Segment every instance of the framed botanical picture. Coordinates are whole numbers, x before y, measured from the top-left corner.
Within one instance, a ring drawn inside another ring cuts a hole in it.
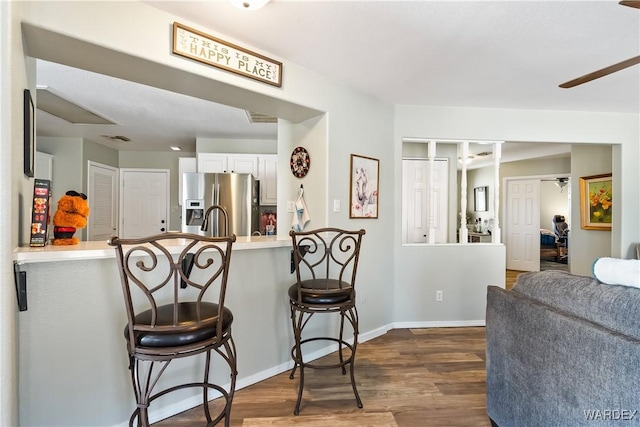
[[[379,177],[379,160],[372,158],[354,154],[351,154],[350,181],[350,218],[378,218]]]
[[[29,90],[25,88],[24,93],[24,174],[29,177],[34,177],[34,172],[35,140],[35,111],[33,101]]]
[[[598,175],[588,176],[580,178],[580,197],[581,229],[604,230],[611,230],[612,218],[612,173]]]

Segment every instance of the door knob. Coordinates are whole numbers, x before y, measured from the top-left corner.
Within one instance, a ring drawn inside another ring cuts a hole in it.
[[[164,232],[165,230],[165,228],[161,228],[160,232],[161,231]]]
[[[161,223],[164,224],[165,222],[165,220],[161,220]]]

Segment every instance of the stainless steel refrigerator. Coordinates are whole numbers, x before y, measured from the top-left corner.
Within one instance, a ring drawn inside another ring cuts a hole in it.
[[[260,230],[259,193],[259,182],[251,174],[229,173],[183,173],[182,210],[182,231],[202,235],[219,236],[225,234],[225,224],[223,215],[218,209],[214,210],[209,214],[208,225],[208,230],[205,232],[201,230],[205,214],[210,207],[216,205],[223,207],[228,215],[228,232],[237,236],[249,236]]]

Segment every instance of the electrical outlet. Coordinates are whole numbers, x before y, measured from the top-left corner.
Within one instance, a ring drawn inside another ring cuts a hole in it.
[[[293,201],[287,201],[287,212],[291,212],[289,213],[295,212],[295,202]]]
[[[443,301],[443,291],[441,290],[437,290],[436,293],[436,301]]]

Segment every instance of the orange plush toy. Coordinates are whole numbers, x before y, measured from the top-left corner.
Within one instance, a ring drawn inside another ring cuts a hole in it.
[[[74,236],[77,228],[85,228],[90,210],[87,202],[87,198],[85,194],[74,191],[68,191],[58,202],[58,208],[53,218],[54,230],[54,234],[53,245],[75,245],[79,243],[79,239]]]

